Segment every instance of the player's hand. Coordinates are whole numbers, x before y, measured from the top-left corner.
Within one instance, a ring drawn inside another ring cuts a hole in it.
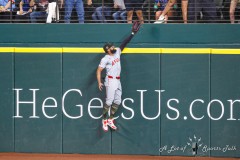
[[[136,34],[139,30],[141,25],[141,23],[137,21],[134,21],[132,25],[132,33]]]
[[[100,91],[102,91],[104,85],[101,83],[99,83],[98,86]]]

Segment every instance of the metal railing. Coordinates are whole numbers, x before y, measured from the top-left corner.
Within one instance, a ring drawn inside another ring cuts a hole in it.
[[[230,17],[229,13],[231,0],[216,0],[215,2],[210,0],[188,0],[188,23],[230,23]],[[105,21],[101,19],[93,19],[93,15],[97,7],[102,7],[109,4],[104,3],[88,5],[85,1],[84,6],[84,23],[127,23],[127,20],[124,20],[120,19],[116,22],[113,17],[113,13],[117,12],[118,10],[112,7],[110,13],[105,11],[104,9],[101,11],[104,16],[105,14]],[[22,16],[17,15],[17,11],[19,11],[19,5],[16,1],[16,8],[9,10],[11,11],[0,12],[0,23],[31,23],[30,15],[32,12]],[[155,2],[151,0],[147,0],[142,7],[142,12],[144,23],[154,23],[156,20],[155,16],[156,14],[156,10],[154,7]],[[181,0],[178,0],[172,8],[168,13],[168,19],[166,23],[183,23],[181,4]],[[59,8],[59,20],[51,22],[54,23],[65,23],[64,19],[65,13],[65,6],[63,3],[63,8]],[[71,15],[71,23],[78,23],[78,15],[75,8],[74,8]],[[235,14],[234,12],[235,18],[235,23],[237,23],[240,18],[240,7],[236,5]],[[36,23],[46,23],[46,16],[38,17]],[[138,19],[137,15],[134,11],[132,20],[136,20]],[[33,12],[41,12],[37,9],[34,9],[32,5]],[[127,19],[127,11],[124,16]],[[60,4],[58,1],[58,7]]]

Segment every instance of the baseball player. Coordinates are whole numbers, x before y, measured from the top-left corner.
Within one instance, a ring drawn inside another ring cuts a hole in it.
[[[103,107],[103,111],[102,116],[103,114],[102,127],[105,132],[109,131],[108,130],[108,125],[111,129],[116,130],[117,128],[114,123],[113,119],[114,115],[118,109],[121,102],[122,89],[120,80],[121,66],[120,59],[121,53],[125,47],[131,40],[133,37],[138,31],[140,27],[141,23],[136,21],[135,21],[132,26],[132,31],[131,35],[126,38],[121,44],[119,48],[115,48],[115,46],[111,43],[106,43],[103,47],[104,52],[105,51],[106,55],[102,58],[100,63],[97,69],[96,76],[97,76],[98,86],[99,90],[102,91],[104,85],[106,87],[106,101]],[[105,68],[106,70],[106,75],[104,84],[101,81],[101,73]],[[107,115],[110,108],[110,115],[108,119],[107,120]]]

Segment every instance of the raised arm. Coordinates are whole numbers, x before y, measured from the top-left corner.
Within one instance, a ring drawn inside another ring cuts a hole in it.
[[[124,40],[121,44],[119,48],[120,48],[122,52],[126,46],[131,40],[133,37],[138,31],[140,29],[141,23],[137,21],[134,21],[133,25],[132,26],[132,31],[131,35],[130,35],[126,38]]]
[[[129,42],[130,42],[134,35],[133,31],[131,34],[131,35],[126,38],[121,44],[119,48],[121,49],[122,52],[123,50]]]

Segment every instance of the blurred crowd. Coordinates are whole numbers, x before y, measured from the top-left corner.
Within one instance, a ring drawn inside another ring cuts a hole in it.
[[[153,23],[162,17],[163,15],[164,23],[240,23],[239,19],[240,7],[240,0],[0,0],[0,23],[132,23],[132,20],[138,20],[142,23]]]

